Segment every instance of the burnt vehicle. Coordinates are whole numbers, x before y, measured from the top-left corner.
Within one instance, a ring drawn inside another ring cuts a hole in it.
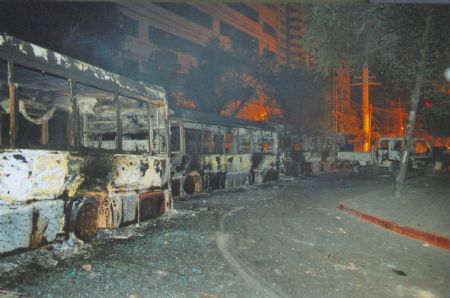
[[[337,133],[320,131],[312,133],[304,131],[300,128],[289,125],[278,125],[277,129],[279,133],[280,142],[280,172],[288,176],[295,176],[309,174],[315,174],[319,172],[333,171],[337,163],[337,155],[340,149],[345,143],[345,136]]]
[[[380,137],[371,152],[363,152],[343,151],[338,153],[338,157],[340,161],[350,163],[353,165],[353,171],[360,174],[360,168],[362,169],[361,173],[365,173],[367,168],[377,167],[380,170],[389,172],[396,176],[400,168],[401,157],[404,146],[404,139],[401,137]],[[429,143],[424,139],[418,138],[414,138],[413,146],[408,165],[408,169],[415,171],[423,171],[430,170],[433,166],[433,152]]]
[[[0,146],[0,254],[36,247],[44,243],[53,241],[61,236],[66,237],[72,232],[81,240],[94,239],[98,228],[115,228],[125,224],[158,216],[172,206],[169,188],[170,171],[168,110],[165,92],[161,87],[140,83],[5,34],[0,34]]]
[[[173,108],[170,113],[171,147],[172,160],[171,165],[171,189],[174,198],[204,192],[222,189],[232,189],[245,184],[261,183],[277,179],[279,170],[278,163],[278,137],[275,127],[270,125],[214,115],[178,108]]]

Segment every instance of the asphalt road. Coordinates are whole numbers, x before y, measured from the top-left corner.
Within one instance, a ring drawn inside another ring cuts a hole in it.
[[[399,236],[349,216],[336,208],[339,201],[363,194],[392,183],[390,177],[360,178],[339,174],[302,179],[285,179],[273,184],[249,188],[243,191],[218,193],[177,203],[174,211],[167,216],[145,224],[138,228],[132,226],[121,229],[66,261],[60,261],[56,268],[49,269],[38,266],[0,284],[2,288],[19,295],[54,297],[243,297],[448,297],[448,251],[424,245],[420,242]]]

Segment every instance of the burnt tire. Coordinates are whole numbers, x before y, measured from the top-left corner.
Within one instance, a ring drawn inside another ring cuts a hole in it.
[[[195,192],[195,179],[193,176],[189,175],[185,178],[185,180],[183,184],[183,188],[186,193],[190,195],[194,194]]]
[[[84,241],[91,241],[95,239],[97,234],[97,218],[98,210],[95,198],[77,198],[72,201],[71,206],[70,227],[70,231],[74,233],[77,238]]]

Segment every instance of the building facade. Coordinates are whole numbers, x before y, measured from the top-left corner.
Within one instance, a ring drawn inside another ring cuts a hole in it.
[[[308,51],[303,48],[303,35],[306,29],[306,25],[303,18],[303,5],[299,3],[286,3],[278,5],[279,13],[279,29],[278,54],[280,64],[295,68],[303,66],[309,66],[312,61]]]
[[[128,36],[123,50],[125,62],[130,60],[142,67],[155,46],[167,49],[176,53],[181,67],[181,72],[186,72],[189,66],[195,62],[195,58],[210,39],[217,37],[226,45],[236,41],[242,46],[257,50],[260,54],[266,51],[278,57],[278,42],[280,17],[278,7],[274,8],[264,4],[220,3],[151,3],[139,1],[130,1],[119,4],[122,20],[127,28]]]
[[[180,67],[177,75],[180,79],[197,61],[196,57],[200,54],[203,47],[213,38],[219,38],[226,47],[236,42],[242,47],[254,50],[260,54],[272,55],[282,65],[296,67],[305,61],[301,46],[301,35],[303,31],[300,12],[302,7],[297,4],[287,4],[281,5],[275,4],[245,3],[210,3],[206,2],[188,3],[153,3],[138,1],[127,1],[119,4],[120,16],[128,34],[122,50],[122,64],[143,70],[149,57],[157,47],[172,52]],[[254,100],[249,102],[236,117],[254,120],[263,121],[275,116],[281,116],[281,111],[273,100],[267,101],[263,93],[259,92]]]

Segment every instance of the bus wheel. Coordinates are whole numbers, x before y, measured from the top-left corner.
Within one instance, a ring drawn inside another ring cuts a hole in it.
[[[95,239],[97,234],[97,206],[95,198],[82,198],[78,198],[72,201],[70,221],[71,230],[75,235],[79,239],[85,241],[90,241]]]

